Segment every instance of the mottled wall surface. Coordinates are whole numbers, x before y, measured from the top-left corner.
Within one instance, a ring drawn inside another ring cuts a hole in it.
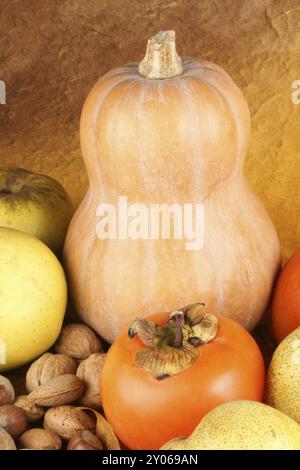
[[[252,116],[252,136],[246,164],[246,171],[253,186],[263,199],[278,230],[286,258],[300,245],[300,115],[300,105],[291,104],[292,81],[300,80],[300,0],[43,0],[0,0],[0,79],[5,80],[7,87],[7,106],[0,105],[0,165],[16,165],[51,175],[63,183],[77,205],[87,188],[87,179],[80,153],[78,130],[80,112],[87,93],[99,76],[114,67],[143,57],[147,38],[159,30],[175,28],[177,35],[178,51],[183,56],[193,56],[212,61],[225,68],[241,88],[248,100]]]

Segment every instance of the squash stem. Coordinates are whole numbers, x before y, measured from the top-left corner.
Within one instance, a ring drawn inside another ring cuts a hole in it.
[[[146,53],[145,57],[140,63],[138,68],[140,75],[148,79],[160,79],[173,78],[183,74],[182,60],[176,51],[175,35],[175,31],[171,30],[169,31],[162,31],[151,37],[148,41]]]

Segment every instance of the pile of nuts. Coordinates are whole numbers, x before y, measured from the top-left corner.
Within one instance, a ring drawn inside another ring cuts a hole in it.
[[[99,412],[101,408],[100,377],[105,357],[100,340],[96,336],[92,329],[82,324],[70,324],[63,328],[55,346],[55,353],[47,352],[30,365],[26,375],[26,387],[28,394],[15,397],[14,387],[8,378],[0,375],[0,450],[32,449],[39,450],[58,450],[63,447],[69,450],[89,450],[118,449],[119,445],[117,439],[106,420]]]

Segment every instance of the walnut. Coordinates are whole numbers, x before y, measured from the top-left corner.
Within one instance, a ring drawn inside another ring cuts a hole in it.
[[[97,337],[93,330],[87,326],[82,324],[69,324],[63,328],[61,332],[57,342],[55,346],[56,352],[66,354],[76,359],[85,359],[89,357],[92,353],[102,352],[102,346],[100,341]]]
[[[41,385],[47,383],[50,379],[66,374],[76,374],[77,365],[74,360],[70,357],[64,354],[60,354],[44,353],[40,358],[33,362],[28,370],[26,377],[26,387],[28,392],[30,393]]]
[[[105,353],[94,353],[80,363],[77,370],[77,375],[83,382],[85,386],[85,390],[84,394],[80,397],[80,403],[84,406],[96,409],[100,409],[102,404],[101,401],[100,378],[106,355]]]

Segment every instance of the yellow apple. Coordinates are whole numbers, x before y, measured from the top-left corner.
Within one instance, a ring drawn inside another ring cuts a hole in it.
[[[22,365],[34,359],[50,348],[57,338],[61,329],[66,307],[67,297],[67,286],[63,268],[54,254],[43,242],[23,232],[13,229],[0,227],[0,371],[11,369]]]
[[[73,213],[72,205],[66,192],[62,186],[55,180],[49,176],[41,175],[19,168],[0,168],[0,226],[4,226],[21,230],[34,236],[41,240],[57,254],[60,256],[65,237],[67,228]]]

